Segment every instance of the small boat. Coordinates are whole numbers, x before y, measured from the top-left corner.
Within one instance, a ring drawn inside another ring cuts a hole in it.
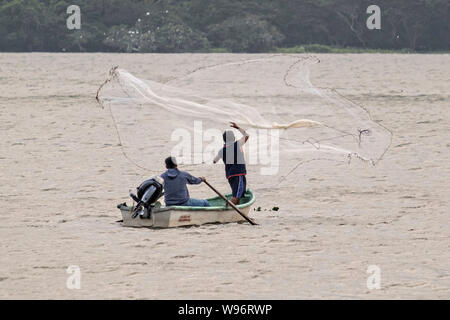
[[[189,226],[216,223],[222,223],[243,222],[246,220],[230,206],[225,206],[225,201],[219,197],[207,199],[211,206],[207,207],[168,206],[170,207],[161,206],[158,202],[152,210],[150,218],[139,218],[141,217],[132,218],[133,207],[130,207],[125,204],[120,204],[117,206],[121,211],[123,219],[123,225],[129,227],[169,228],[174,227]],[[236,206],[241,212],[247,216],[253,203],[256,201],[253,192],[249,189],[247,189],[239,205]],[[227,199],[231,199],[231,194],[226,194]]]

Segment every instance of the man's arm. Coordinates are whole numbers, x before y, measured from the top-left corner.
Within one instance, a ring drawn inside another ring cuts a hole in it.
[[[222,157],[222,153],[223,149],[221,149],[217,154],[213,160],[213,162],[214,164],[218,162]]]
[[[243,128],[239,127],[236,123],[232,122],[231,123],[231,127],[238,129],[239,131],[243,136],[238,141],[238,143],[240,147],[244,145],[247,141],[249,139],[249,135]]]
[[[198,177],[198,178],[193,176],[186,172],[186,177],[188,184],[201,184],[199,183],[203,182],[207,180],[203,177]]]

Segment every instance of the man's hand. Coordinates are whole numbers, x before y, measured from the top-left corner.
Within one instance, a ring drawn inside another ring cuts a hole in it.
[[[239,146],[243,146],[241,145],[245,144],[249,137],[248,133],[242,128],[238,126],[235,122],[230,122],[232,128],[238,129],[239,131],[243,136],[240,140],[239,138]]]
[[[230,124],[230,127],[238,129],[240,129],[240,127],[234,122],[230,122],[231,126]]]
[[[203,181],[201,182],[206,182],[206,178],[205,177],[201,177],[199,178]]]

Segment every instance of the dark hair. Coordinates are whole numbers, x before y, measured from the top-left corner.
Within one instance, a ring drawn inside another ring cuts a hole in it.
[[[168,169],[172,169],[177,167],[177,165],[175,157],[169,157],[165,159],[166,168]]]
[[[223,139],[225,143],[227,143],[234,142],[235,140],[235,136],[233,131],[229,130],[228,130],[223,133]]]

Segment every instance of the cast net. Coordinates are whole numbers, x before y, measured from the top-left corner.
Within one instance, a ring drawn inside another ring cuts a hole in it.
[[[99,89],[97,96],[99,103],[110,111],[124,155],[132,165],[147,173],[157,174],[163,171],[163,159],[169,155],[175,156],[181,168],[189,170],[212,165],[212,160],[223,145],[222,134],[225,129],[229,129],[229,123],[234,122],[248,131],[251,137],[245,147],[248,171],[253,174],[277,176],[278,181],[286,180],[302,164],[317,161],[328,161],[331,167],[336,163],[352,165],[356,161],[368,166],[374,166],[380,161],[389,148],[392,136],[389,130],[373,120],[366,109],[346,98],[333,89],[316,87],[310,80],[310,71],[319,61],[315,56],[299,56],[274,55],[264,57],[199,67],[189,73],[164,83],[141,78],[117,67],[111,69],[109,78]],[[223,171],[217,168],[218,173],[223,176]]]

